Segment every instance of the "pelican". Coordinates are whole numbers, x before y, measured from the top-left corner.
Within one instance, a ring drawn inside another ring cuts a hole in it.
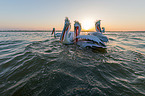
[[[101,24],[101,20],[98,20],[95,24],[96,32],[99,32],[104,33],[105,32],[105,28],[103,26],[102,29],[103,29],[102,31],[100,26]]]
[[[81,28],[81,24],[77,21],[75,21],[74,28],[74,33],[69,34],[71,33],[69,33],[70,27],[70,22],[67,17],[65,20],[64,30],[63,28],[62,34],[60,38],[60,42],[64,44],[74,44],[74,43],[82,47],[86,47],[97,48],[95,47],[99,48],[98,47],[102,48],[106,48],[106,46],[97,36],[91,35],[80,35]]]
[[[104,33],[105,32],[105,28],[103,26],[101,31],[100,22],[102,20],[98,20],[95,24],[96,32],[92,32],[88,33],[88,35],[92,35],[97,36],[100,40],[104,42],[108,42],[108,38],[101,33]]]
[[[74,32],[69,32],[71,27],[70,22],[70,21],[67,16],[65,19],[65,22],[63,30],[60,38],[60,42],[64,44],[73,44],[74,42],[73,43],[74,36]]]
[[[53,28],[53,30],[51,34],[52,36],[54,33],[54,37],[60,37],[61,35],[61,33],[55,33],[55,28]]]

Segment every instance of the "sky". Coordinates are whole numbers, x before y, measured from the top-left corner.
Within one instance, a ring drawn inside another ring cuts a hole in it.
[[[145,0],[0,0],[0,30],[51,30],[54,28],[57,30],[62,30],[64,26],[64,21],[65,17],[69,18],[71,22],[71,30],[73,30],[74,22],[76,20],[80,22],[82,26],[82,30],[96,31],[95,30],[95,24],[96,20],[101,20],[101,27],[105,27],[106,31],[145,31]]]

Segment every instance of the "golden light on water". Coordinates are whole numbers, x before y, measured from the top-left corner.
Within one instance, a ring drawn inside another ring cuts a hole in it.
[[[86,31],[91,30],[92,30],[95,25],[95,24],[94,20],[90,18],[88,18],[84,19],[81,23],[82,27],[82,29]]]

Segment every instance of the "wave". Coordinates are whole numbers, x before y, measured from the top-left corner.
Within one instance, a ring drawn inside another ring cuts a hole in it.
[[[126,35],[118,34],[120,33],[114,33],[117,35],[109,35],[109,43],[107,43],[108,48],[107,48],[106,52],[100,52],[87,48],[81,48],[75,45],[64,45],[59,42],[59,38],[51,38],[43,40],[33,41],[21,41],[17,40],[7,41],[1,41],[0,52],[4,55],[0,57],[0,95],[5,96],[9,95],[14,96],[24,96],[29,95],[40,96],[53,95],[51,96],[58,95],[86,95],[84,96],[93,95],[95,96],[98,95],[145,95],[144,84],[145,76],[144,72],[145,56],[141,51],[134,50],[129,47],[136,47],[131,44],[136,41],[129,42],[130,44],[125,44],[126,40],[123,40]],[[144,44],[143,42],[139,44]]]

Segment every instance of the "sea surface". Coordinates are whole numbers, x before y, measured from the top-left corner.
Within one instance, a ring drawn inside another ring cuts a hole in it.
[[[107,32],[103,34],[109,38],[109,42],[105,44],[109,47],[104,51],[93,50],[89,48],[82,48],[76,45],[64,45],[59,42],[59,38],[55,38],[51,36],[51,32],[0,32],[0,96],[145,96],[145,32]],[[80,34],[87,34],[87,32],[83,32]]]

